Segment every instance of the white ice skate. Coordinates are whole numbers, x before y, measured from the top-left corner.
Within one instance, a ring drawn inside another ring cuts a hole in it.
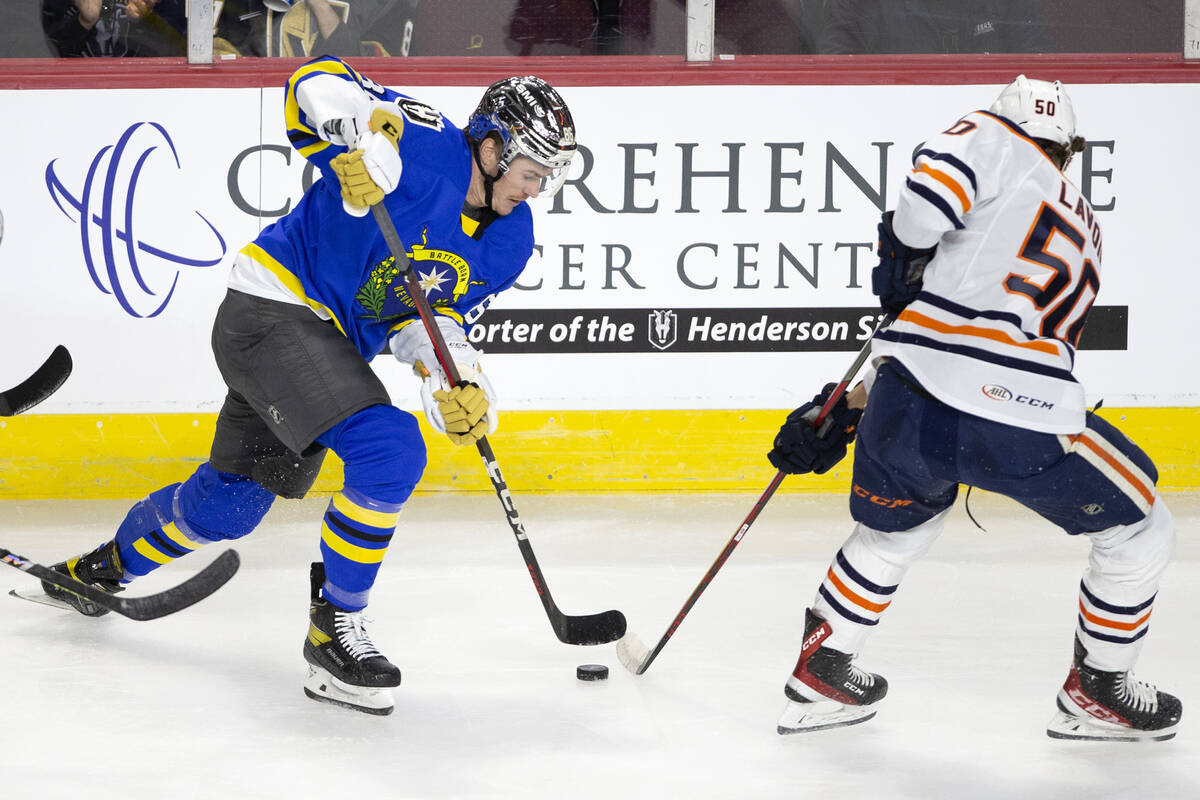
[[[342,682],[325,669],[309,664],[308,675],[304,683],[304,693],[312,699],[375,715],[389,715],[394,709],[394,699],[390,688],[357,686]]]

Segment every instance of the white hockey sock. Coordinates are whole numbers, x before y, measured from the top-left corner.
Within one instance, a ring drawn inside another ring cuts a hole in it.
[[[830,623],[832,634],[824,643],[833,649],[854,654],[859,653],[866,639],[890,603],[901,579],[911,565],[924,555],[943,530],[946,511],[908,531],[882,532],[859,523],[835,557],[814,601],[813,610]]]

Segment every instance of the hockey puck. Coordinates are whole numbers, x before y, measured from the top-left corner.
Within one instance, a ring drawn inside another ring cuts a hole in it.
[[[576,675],[577,679],[584,681],[602,681],[607,679],[609,674],[609,670],[607,666],[598,664],[586,664],[577,666]]]

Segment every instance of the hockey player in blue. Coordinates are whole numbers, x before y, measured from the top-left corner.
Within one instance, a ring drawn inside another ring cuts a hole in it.
[[[879,226],[879,264],[873,272],[873,289],[896,320],[872,339],[873,375],[837,403],[819,432],[810,423],[829,396],[832,385],[787,418],[768,457],[777,468],[790,473],[825,472],[845,456],[847,444],[857,436],[850,503],[855,530],[838,551],[807,613],[801,655],[785,686],[787,702],[777,730],[790,733],[864,722],[872,717],[889,688],[883,677],[860,669],[853,662],[892,601],[905,572],[936,540],[962,483],[1012,498],[1070,534],[1090,538],[1091,558],[1079,586],[1073,660],[1047,732],[1054,738],[1135,741],[1173,738],[1183,710],[1179,699],[1134,676],[1132,669],[1147,634],[1160,579],[1174,550],[1175,532],[1171,515],[1156,489],[1157,472],[1150,458],[1115,427],[1087,409],[1082,388],[1073,375],[1076,345],[1099,285],[1102,244],[1099,221],[1082,193],[1062,174],[1073,153],[1083,150],[1070,100],[1062,84],[1020,77],[1006,88],[988,110],[972,112],[920,146],[894,213],[888,211]],[[909,266],[927,260],[922,279],[911,282]]]
[[[489,86],[465,128],[459,129],[433,107],[370,81],[336,57],[304,63],[287,81],[284,110],[289,141],[322,172],[297,205],[238,253],[213,329],[211,346],[228,389],[208,461],[184,482],[162,488],[133,506],[110,542],[55,567],[75,578],[111,591],[210,542],[237,539],[253,531],[277,497],[302,498],[313,484],[327,449],[344,461],[345,483],[326,508],[320,534],[321,560],[312,566],[310,624],[303,651],[310,668],[304,690],[310,697],[375,714],[390,713],[401,671],[377,650],[364,627],[363,612],[403,507],[427,464],[425,446],[414,416],[395,407],[368,362],[387,348],[421,378],[421,401],[430,424],[458,444],[472,444],[497,426],[494,391],[479,367],[479,352],[467,342],[466,329],[498,294],[513,285],[533,251],[532,215],[525,201],[558,190],[576,149],[572,116],[557,92],[538,77],[513,77]],[[405,245],[463,380],[450,387],[369,207],[382,202]],[[84,599],[47,584],[46,593],[93,617],[105,612]]]

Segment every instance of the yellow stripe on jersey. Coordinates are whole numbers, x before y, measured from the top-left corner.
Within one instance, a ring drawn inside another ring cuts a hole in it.
[[[177,527],[174,522],[170,522],[161,529],[165,535],[182,548],[188,551],[193,551],[199,548],[201,545],[188,539]]]
[[[251,242],[242,248],[240,252],[275,276],[288,291],[311,308],[329,317],[341,333],[345,336],[345,329],[334,313],[325,305],[308,297],[299,279],[281,263],[255,243]]]
[[[322,542],[336,553],[352,561],[362,564],[374,564],[381,563],[387,551],[386,547],[378,549],[370,549],[361,547],[348,542],[323,523],[322,528]]]
[[[934,169],[925,164],[921,164],[911,172],[915,173],[923,173],[927,174],[940,183],[947,187],[958,199],[962,207],[963,214],[971,209],[971,203],[966,192],[962,188],[957,181],[944,172]]]
[[[317,73],[323,73],[335,75],[348,75],[361,86],[362,80],[358,73],[341,61],[323,60],[301,66],[289,77],[285,92],[285,126],[288,131],[301,131],[316,136],[316,132],[312,127],[301,122],[301,110],[295,94],[297,84],[304,78]],[[306,158],[330,146],[329,142],[321,140],[303,148],[298,148],[298,152]]]
[[[378,528],[395,528],[400,511],[390,512],[382,512],[366,508],[353,502],[342,493],[333,495],[332,502],[333,507],[342,514],[352,520],[367,526]]]

